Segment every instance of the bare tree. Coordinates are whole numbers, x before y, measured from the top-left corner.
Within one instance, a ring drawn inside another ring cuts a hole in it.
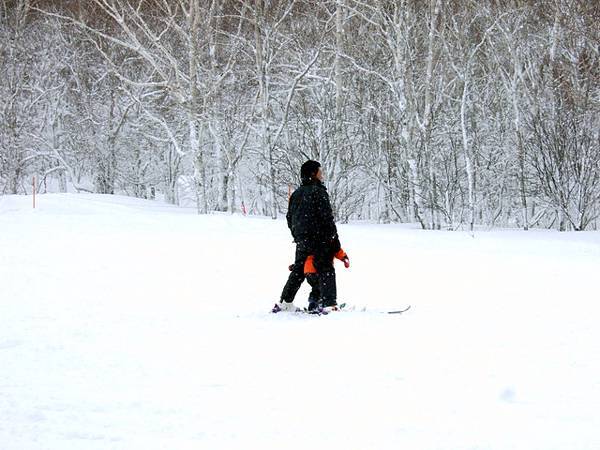
[[[303,49],[297,49],[292,53],[288,44],[298,42],[285,34],[289,31],[290,21],[300,19],[295,15],[301,15],[301,11],[295,9],[297,1],[272,3],[259,0],[255,4],[253,13],[254,29],[254,48],[259,96],[259,135],[261,151],[267,166],[268,174],[271,217],[276,220],[278,213],[276,171],[277,147],[287,122],[291,104],[297,87],[318,59],[320,52],[320,44],[305,58]],[[275,107],[278,106],[277,117],[275,115]],[[305,25],[310,25],[309,21],[304,21]],[[319,33],[318,29],[312,28],[315,32]]]

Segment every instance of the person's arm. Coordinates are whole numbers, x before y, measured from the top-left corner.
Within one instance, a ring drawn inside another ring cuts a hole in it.
[[[288,210],[286,215],[287,225],[291,232],[292,229],[292,222],[293,210],[295,207],[294,196],[295,198],[295,191],[290,197],[290,199],[288,205]]]
[[[317,200],[317,209],[321,222],[321,231],[324,238],[332,240],[337,238],[337,229],[335,223],[329,196],[325,189],[318,189]]]

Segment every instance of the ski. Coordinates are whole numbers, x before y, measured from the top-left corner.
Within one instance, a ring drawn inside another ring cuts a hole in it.
[[[411,307],[411,305],[408,305],[405,309],[397,310],[395,310],[387,311],[387,314],[401,314],[408,311]]]
[[[344,303],[339,306],[339,311],[348,311],[369,312],[369,308],[368,310],[367,307],[358,308],[354,306],[350,306]],[[409,305],[403,309],[391,310],[375,310],[371,311],[385,314],[401,314],[406,312],[411,309],[411,305]]]
[[[290,312],[294,314],[322,315],[326,315],[337,312],[369,312],[367,308],[365,307],[359,309],[355,306],[342,303],[335,307],[321,308],[313,310],[309,310],[305,308]],[[406,312],[412,308],[409,304],[406,308],[394,310],[372,311],[374,312],[386,314],[393,314],[398,315]],[[271,312],[276,313],[283,311],[276,303]]]
[[[287,311],[281,308],[279,304],[275,304],[271,311],[273,313],[288,312],[292,314],[297,314],[320,315],[326,315],[335,310],[326,308],[318,308],[310,311],[307,307],[301,308],[296,309],[298,310],[291,311]],[[343,307],[340,305],[337,310],[338,311]]]
[[[329,312],[321,309],[309,310],[305,307],[306,308],[299,308],[296,310],[285,310],[280,307],[279,304],[275,304],[271,311],[271,313],[279,313],[281,312],[295,314],[300,314],[321,315],[325,315]]]

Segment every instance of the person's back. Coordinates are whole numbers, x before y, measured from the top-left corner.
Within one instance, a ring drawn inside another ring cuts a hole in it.
[[[288,226],[290,229],[295,242],[310,242],[315,243],[328,242],[335,236],[337,232],[329,199],[325,186],[319,180],[310,180],[303,183],[291,196],[287,215]]]

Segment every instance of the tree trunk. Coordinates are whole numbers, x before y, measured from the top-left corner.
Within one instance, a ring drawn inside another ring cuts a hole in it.
[[[194,174],[196,189],[197,208],[199,213],[204,214],[208,214],[208,204],[206,186],[206,173],[205,160],[201,144],[202,128],[200,121],[202,105],[198,86],[199,82],[198,65],[199,65],[200,13],[199,0],[191,0],[189,21],[190,35],[189,71],[190,81],[190,104],[188,112],[190,146],[194,161],[195,170]]]
[[[468,95],[468,88],[469,76],[467,72],[464,75],[462,99],[461,100],[461,109],[460,113],[463,148],[465,161],[465,168],[467,177],[468,187],[469,220],[469,230],[473,231],[474,227],[475,213],[475,200],[474,196],[475,184],[475,176],[473,163],[470,150],[466,120],[466,114]]]
[[[434,44],[436,27],[441,8],[441,0],[432,0],[431,5],[431,13],[429,27],[425,88],[424,105],[422,124],[422,132],[424,143],[424,155],[426,159],[427,169],[429,173],[429,189],[428,196],[429,200],[430,216],[429,228],[433,229],[437,229],[436,220],[436,197],[435,174],[434,170],[435,164],[435,160],[434,153],[431,148],[432,116],[432,86],[434,55]]]
[[[514,73],[511,88],[515,134],[517,148],[519,171],[518,175],[523,225],[524,230],[527,231],[529,227],[528,222],[528,210],[526,192],[525,158],[525,152],[521,128],[521,120],[518,99],[518,80],[520,77],[520,62],[515,54],[514,67]]]
[[[271,142],[269,119],[269,88],[267,76],[267,71],[265,59],[265,50],[263,46],[268,43],[268,39],[263,39],[262,35],[264,26],[265,17],[263,7],[263,0],[257,0],[255,6],[255,27],[256,65],[261,103],[261,141],[263,148],[267,150],[268,175],[269,183],[270,209],[272,219],[277,219],[278,214],[276,200],[276,186],[274,160],[274,149]]]

